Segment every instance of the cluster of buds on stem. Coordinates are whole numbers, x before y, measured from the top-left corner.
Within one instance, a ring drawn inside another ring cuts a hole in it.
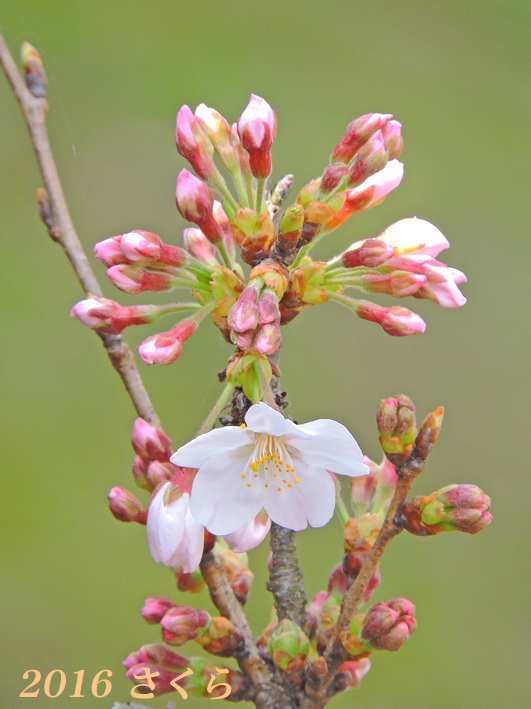
[[[388,460],[394,465],[399,465],[408,460],[413,450],[417,433],[415,411],[415,407],[410,398],[404,395],[382,400],[376,416],[380,444]]]
[[[493,520],[490,511],[490,497],[476,486],[468,484],[462,485],[453,484],[440,489],[431,495],[415,497],[403,504],[398,513],[396,519],[397,524],[411,533],[418,536],[429,536],[448,531],[459,531],[471,534],[476,534],[486,527]]]
[[[370,608],[365,616],[362,629],[359,634],[359,639],[368,650],[381,650],[396,651],[400,649],[415,631],[418,626],[415,617],[415,606],[405,598],[395,598],[385,603],[378,603]]]

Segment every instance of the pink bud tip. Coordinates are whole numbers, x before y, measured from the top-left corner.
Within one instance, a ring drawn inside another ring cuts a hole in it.
[[[171,454],[171,441],[163,432],[141,418],[137,418],[134,424],[132,434],[132,444],[135,452],[145,460],[151,460],[168,461]]]
[[[108,495],[110,509],[115,518],[124,522],[135,522],[145,525],[147,521],[147,510],[133,494],[123,488],[115,487],[111,489]]]
[[[156,596],[147,598],[141,612],[142,617],[150,624],[158,624],[162,619],[168,610],[177,606],[169,598]]]
[[[123,253],[120,244],[121,236],[115,236],[97,243],[94,247],[94,251],[96,258],[100,260],[108,267],[114,266],[114,265],[127,263],[127,259]]]

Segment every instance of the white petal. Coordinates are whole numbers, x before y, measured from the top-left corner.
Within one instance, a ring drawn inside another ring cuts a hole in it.
[[[170,458],[172,463],[179,466],[195,468],[200,468],[210,457],[254,443],[254,436],[248,431],[237,426],[228,426],[221,428],[215,429],[205,434],[199,436],[178,449]]]
[[[295,463],[299,479],[299,483],[294,483],[290,489],[283,488],[279,493],[277,488],[268,488],[267,495],[264,506],[271,519],[278,524],[294,531],[300,531],[306,528],[309,522],[312,526],[319,527],[325,525],[332,517],[335,506],[335,486],[329,474],[323,469],[305,465],[301,460]]]
[[[185,522],[187,546],[187,555],[186,562],[182,564],[184,573],[193,573],[198,567],[203,554],[204,542],[204,528],[194,520],[189,507],[186,514]]]
[[[225,451],[207,461],[199,470],[193,482],[191,498],[191,511],[195,521],[207,528],[212,534],[221,535],[229,534],[248,524],[258,513],[263,506],[263,488],[256,482],[247,487],[249,478],[241,479],[250,456],[249,450],[241,449]]]
[[[298,455],[308,466],[323,468],[332,472],[353,477],[368,474],[369,470],[361,461],[363,455],[357,443],[346,427],[335,421],[327,419],[322,419],[300,425],[299,428],[315,434],[313,438],[304,441],[290,440],[286,439],[290,447],[298,450]]]
[[[185,529],[185,519],[187,507],[187,502],[183,496],[168,506],[163,505],[164,493],[170,483],[166,483],[159,491],[149,506],[147,523],[146,527],[150,552],[154,561],[168,565],[179,546],[183,537]]]
[[[258,404],[251,406],[246,415],[245,419],[248,429],[256,433],[266,433],[270,435],[279,437],[289,435],[294,438],[303,439],[311,439],[313,434],[302,430],[302,427],[298,426],[278,412],[263,402]]]
[[[257,515],[250,523],[231,534],[224,536],[225,541],[233,547],[236,553],[241,553],[249,551],[259,545],[265,538],[271,526],[271,519],[267,518],[267,523],[264,525]]]

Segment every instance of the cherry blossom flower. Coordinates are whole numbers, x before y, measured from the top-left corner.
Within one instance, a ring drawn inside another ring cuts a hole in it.
[[[309,525],[316,527],[324,526],[331,518],[335,507],[335,485],[328,471],[353,477],[368,474],[368,467],[361,463],[362,453],[355,440],[346,428],[335,421],[323,419],[298,426],[264,403],[251,406],[245,417],[246,426],[215,429],[198,437],[178,450],[170,459],[175,465],[199,468],[192,487],[190,506],[195,521],[203,525],[213,534],[227,535],[250,523],[263,508],[275,523],[298,532]]]

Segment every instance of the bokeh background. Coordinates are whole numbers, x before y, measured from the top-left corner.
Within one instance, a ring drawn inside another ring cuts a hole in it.
[[[91,251],[95,241],[139,227],[178,245],[184,224],[174,206],[174,178],[184,164],[174,147],[174,117],[180,105],[204,102],[236,121],[252,91],[266,98],[276,110],[280,125],[274,148],[274,177],[293,171],[297,189],[320,173],[350,119],[371,111],[391,112],[403,123],[405,179],[379,208],[355,216],[318,248],[317,257],[328,258],[356,239],[376,236],[390,223],[413,214],[436,223],[452,242],[443,260],[468,274],[466,307],[447,311],[428,301],[411,301],[429,325],[422,336],[396,339],[334,304],[304,311],[286,331],[281,367],[293,414],[300,422],[326,416],[345,422],[370,457],[379,456],[373,415],[381,398],[403,392],[414,398],[421,416],[442,403],[447,409],[443,433],[414,493],[423,495],[452,482],[475,482],[493,497],[494,524],[479,536],[443,535],[426,540],[401,534],[382,560],[383,583],[374,600],[406,595],[418,605],[419,632],[398,654],[378,653],[360,689],[335,698],[329,706],[368,709],[529,707],[529,477],[526,449],[529,427],[529,225],[530,5],[523,0],[353,0],[305,1],[185,0],[3,0],[0,24],[14,55],[24,39],[40,49],[50,78],[50,134],[74,222],[108,297],[134,302],[111,288]],[[0,704],[25,707],[23,672],[34,667],[44,676],[56,667],[67,673],[68,685],[61,698],[47,699],[42,689],[32,707],[69,707],[76,671],[85,669],[84,708],[131,700],[120,660],[145,643],[159,641],[157,628],[146,625],[138,613],[146,595],[177,595],[171,573],[150,561],[143,527],[118,523],[107,510],[106,492],[116,484],[132,489],[130,433],[135,413],[96,336],[67,314],[82,293],[62,252],[48,237],[36,214],[35,191],[41,184],[22,118],[4,77],[0,76],[1,377],[2,511]],[[216,376],[232,350],[206,322],[171,368],[140,366],[151,395],[175,447],[190,439],[220,391]],[[310,597],[325,585],[331,563],[341,559],[341,529],[335,519],[324,529],[299,534],[300,559]],[[266,544],[250,554],[256,581],[247,607],[256,633],[267,623],[272,600],[265,588]],[[90,696],[90,679],[101,669],[113,670],[113,692],[103,701]],[[154,329],[146,327],[125,334],[133,348]],[[166,697],[144,702],[153,708],[166,706]],[[187,708],[203,706],[206,700],[190,697]],[[191,600],[210,608],[206,594]],[[198,654],[194,644],[182,653]]]

